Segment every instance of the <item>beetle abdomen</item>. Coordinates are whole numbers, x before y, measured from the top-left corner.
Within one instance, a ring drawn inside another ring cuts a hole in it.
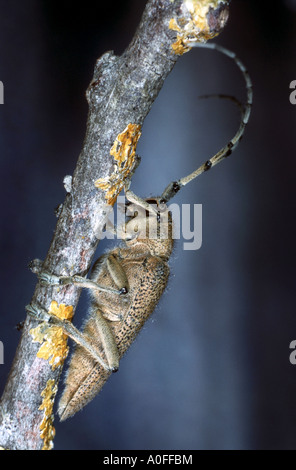
[[[136,337],[142,327],[155,308],[167,284],[169,273],[167,262],[157,257],[148,256],[136,262],[127,259],[123,260],[130,285],[130,302],[126,304],[125,312],[120,312],[123,316],[122,321],[108,321],[114,335],[120,356],[122,357]],[[61,421],[72,416],[81,409],[97,395],[109,377],[111,373],[96,363],[94,359],[80,346],[76,346],[68,370],[65,389],[60,401],[58,411]],[[89,339],[100,352],[101,357],[106,360],[95,321],[93,311],[91,316],[86,323],[83,332],[85,336]],[[99,304],[93,304],[93,308],[97,308],[105,313],[109,302],[105,302],[102,309]],[[101,270],[105,269],[103,264]],[[98,275],[98,284],[100,279]]]

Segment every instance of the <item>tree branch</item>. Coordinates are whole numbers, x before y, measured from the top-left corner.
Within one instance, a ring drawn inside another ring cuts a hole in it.
[[[142,124],[169,73],[180,55],[190,50],[190,40],[204,41],[216,36],[224,26],[227,20],[228,2],[223,0],[149,0],[137,31],[131,43],[121,57],[116,57],[111,51],[104,54],[96,63],[93,77],[86,94],[89,105],[89,110],[85,140],[72,180],[68,177],[65,185],[67,192],[48,253],[42,268],[58,276],[85,275],[88,271],[102,231],[118,195],[127,180],[131,177],[136,165],[135,151]],[[67,352],[66,340],[59,329],[41,324],[27,316],[22,335],[1,401],[0,428],[0,446],[10,449],[51,449],[54,434],[52,409],[64,358]],[[39,281],[31,300],[63,318],[70,318],[77,305],[81,289],[74,286],[44,286]]]

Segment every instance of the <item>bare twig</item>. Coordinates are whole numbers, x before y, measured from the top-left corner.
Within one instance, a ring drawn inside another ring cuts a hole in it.
[[[135,149],[141,126],[164,82],[179,56],[190,49],[190,39],[204,41],[218,34],[226,23],[228,0],[149,0],[137,31],[130,45],[120,58],[109,51],[96,62],[93,78],[87,91],[89,111],[85,141],[73,177],[64,181],[67,193],[58,221],[52,242],[42,268],[58,276],[85,275],[88,271],[102,230],[118,194],[136,166]],[[67,352],[65,340],[57,332],[51,335],[29,316],[25,323],[22,335],[1,401],[0,428],[0,444],[3,448],[16,449],[51,449],[54,434],[52,409],[64,358]],[[76,307],[81,289],[76,286],[45,286],[39,281],[31,301],[54,311],[59,317],[69,318]],[[50,337],[53,341],[46,351],[40,352],[40,342]],[[129,147],[126,153],[115,153],[119,145]]]

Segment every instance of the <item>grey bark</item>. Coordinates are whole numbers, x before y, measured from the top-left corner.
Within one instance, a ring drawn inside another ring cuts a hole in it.
[[[81,153],[72,180],[71,192],[67,193],[50,247],[44,263],[44,269],[57,275],[86,275],[98,244],[98,232],[104,228],[110,208],[106,208],[106,200],[102,191],[94,187],[94,180],[109,176],[112,172],[114,162],[109,152],[117,135],[125,129],[128,123],[142,124],[161,88],[165,79],[174,66],[178,57],[172,50],[171,46],[177,34],[168,28],[169,19],[180,17],[181,0],[149,0],[140,24],[130,45],[120,58],[109,51],[96,62],[93,78],[87,92],[89,110],[86,134]],[[41,344],[33,342],[28,330],[37,326],[38,322],[27,316],[22,335],[1,401],[0,426],[0,447],[11,449],[28,449],[37,450],[43,448],[43,441],[40,436],[40,425],[45,412],[39,409],[42,401],[41,393],[45,388],[48,380],[52,379],[57,383],[61,372],[61,366],[54,371],[47,361],[35,357]],[[49,308],[52,299],[67,305],[77,306],[81,289],[71,286],[60,288],[43,286],[38,282],[32,300],[40,304],[45,308]],[[208,24],[219,31],[219,15],[214,9]]]

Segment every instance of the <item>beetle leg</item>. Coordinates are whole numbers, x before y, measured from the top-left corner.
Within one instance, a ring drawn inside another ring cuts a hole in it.
[[[112,361],[115,365],[110,367],[101,357],[93,346],[84,336],[70,321],[66,320],[62,320],[47,311],[41,307],[35,304],[29,304],[26,308],[28,314],[32,317],[40,321],[44,321],[52,324],[61,328],[66,335],[72,338],[75,342],[77,344],[84,348],[95,360],[98,363],[106,370],[112,372],[113,368],[117,370],[116,368],[116,361]],[[111,332],[109,326],[109,334],[106,327],[101,320],[98,324],[100,331],[102,331],[101,335],[103,339],[104,334],[107,339],[103,341],[104,349],[109,339]],[[109,350],[112,349],[110,345],[106,355],[108,362]]]
[[[96,308],[93,315],[104,351],[109,366],[109,370],[113,372],[117,371],[119,367],[119,353],[115,339],[115,338],[111,329],[108,321],[103,315],[99,308]]]
[[[121,293],[127,293],[129,289],[129,285],[127,277],[125,271],[120,263],[116,257],[112,254],[110,254],[107,259],[107,264],[108,270],[112,279],[117,287]]]
[[[95,282],[91,280],[78,275],[70,276],[58,276],[51,273],[42,269],[42,262],[39,260],[33,260],[29,266],[32,271],[36,274],[40,282],[44,285],[59,286],[74,285],[78,287],[85,288],[102,291],[118,295],[126,293],[124,289],[122,291],[121,289],[117,290],[112,288],[99,285]]]

